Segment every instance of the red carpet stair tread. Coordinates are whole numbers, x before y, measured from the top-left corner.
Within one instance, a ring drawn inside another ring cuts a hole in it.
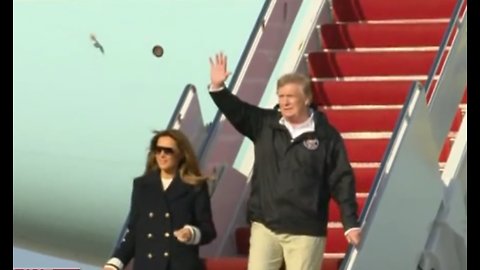
[[[342,106],[361,105],[383,105],[387,104],[392,105],[403,105],[414,80],[392,81],[393,80],[374,81],[335,81],[316,81],[312,83],[312,88],[315,100],[317,101],[319,106],[344,105]],[[466,105],[467,99],[467,93],[466,90],[461,102]],[[425,86],[425,81],[420,82]],[[435,84],[436,80],[432,83]]]
[[[321,102],[317,105],[362,105],[382,105],[386,104],[395,105],[403,105],[404,103],[413,80],[405,80],[401,81],[330,81],[314,82],[312,85],[315,99]]]
[[[387,131],[393,130],[397,119],[400,113],[400,109],[386,109],[380,110],[374,109],[370,110],[364,109],[358,109],[336,110],[333,109],[329,110],[325,110],[328,120],[335,125],[339,132],[356,132]]]
[[[341,222],[341,213],[337,203],[332,200],[331,199],[329,206],[329,221],[334,222]],[[359,216],[364,206],[366,201],[366,197],[357,197],[358,209]],[[341,251],[339,252],[345,252],[343,251],[345,250]]]
[[[422,74],[427,75],[434,61],[437,51],[397,51],[391,52],[387,51],[359,52],[339,51],[337,52],[313,52],[308,55],[309,71],[312,77],[318,78],[325,77],[363,76],[394,76],[417,75]]]
[[[246,257],[222,257],[218,258],[208,258],[204,260],[205,265],[207,270],[247,270],[248,262]],[[322,266],[322,270],[335,270],[339,268],[341,262],[341,258],[326,258],[323,262]]]
[[[333,8],[335,16],[338,21],[344,21],[354,22],[368,20],[388,20],[411,19],[426,19],[449,18],[457,1],[454,0],[443,0],[439,1],[431,0],[424,1],[412,0],[393,1],[371,0],[333,0]]]
[[[325,249],[326,253],[340,253],[345,252],[346,248],[347,248],[348,244],[344,235],[343,227],[330,227],[329,230],[329,234],[327,240]],[[246,227],[243,227],[236,230],[236,234],[235,235],[237,242],[244,243],[238,253],[242,255],[248,255],[248,248],[244,248],[246,243],[248,247],[248,240],[250,236],[250,228]]]
[[[359,193],[365,193],[369,192],[373,182],[375,176],[378,170],[378,167],[353,167],[354,173],[356,180],[356,191]]]
[[[348,156],[351,162],[363,162],[365,163],[380,162],[388,145],[390,138],[382,138],[380,139],[346,139],[344,140]],[[449,137],[445,142],[445,143],[439,157],[439,162],[446,162],[451,148],[453,146],[453,142]]]
[[[324,42],[326,49],[363,48],[378,48],[424,46],[439,46],[442,40],[445,31],[449,22],[437,22],[411,23],[359,23],[337,24],[327,24],[320,27],[321,38]]]

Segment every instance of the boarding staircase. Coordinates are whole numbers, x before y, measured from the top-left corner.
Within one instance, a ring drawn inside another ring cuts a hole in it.
[[[454,0],[431,1],[420,1],[332,0],[331,5],[333,17],[331,22],[317,26],[317,37],[321,45],[319,50],[306,53],[305,58],[314,91],[314,98],[319,110],[323,111],[333,125],[337,127],[345,141],[347,150],[356,178],[357,200],[360,214],[368,196],[403,105],[413,82],[419,81],[425,84],[456,3]],[[340,220],[340,212],[336,203],[332,201],[329,208],[329,220],[325,258],[322,269],[331,270],[338,269],[348,247]],[[438,160],[441,168],[448,156],[466,106],[466,92],[454,120],[451,131]],[[249,227],[237,228],[236,234],[238,253],[248,256]]]

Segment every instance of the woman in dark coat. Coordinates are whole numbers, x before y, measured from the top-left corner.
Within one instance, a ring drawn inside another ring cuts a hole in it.
[[[103,270],[121,270],[134,257],[133,269],[138,270],[194,270],[203,269],[202,263],[199,257],[199,246],[211,242],[216,236],[216,231],[213,223],[208,189],[205,176],[201,175],[197,159],[190,143],[185,135],[178,130],[167,130],[156,132],[151,141],[144,175],[135,179],[133,185],[130,214],[127,229],[121,242],[105,265]]]

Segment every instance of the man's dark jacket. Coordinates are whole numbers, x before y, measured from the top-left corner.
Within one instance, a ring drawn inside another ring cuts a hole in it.
[[[328,206],[330,198],[334,198],[340,206],[343,226],[345,230],[359,226],[357,219],[357,206],[353,171],[350,165],[342,138],[336,129],[329,124],[323,113],[315,110],[314,115],[315,131],[305,133],[293,139],[285,126],[279,123],[282,116],[279,111],[271,109],[263,109],[244,102],[224,88],[220,91],[209,93],[220,110],[238,131],[249,138],[254,144],[255,159],[251,183],[251,192],[248,204],[248,216],[250,221],[260,222],[276,233],[285,233],[299,235],[325,236],[328,222]]]

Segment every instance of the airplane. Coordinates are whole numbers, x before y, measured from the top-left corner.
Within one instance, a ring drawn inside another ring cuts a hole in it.
[[[185,86],[190,83],[206,85],[208,81],[208,59],[212,49],[221,46],[230,56],[230,62],[233,66],[239,59],[251,31],[251,21],[256,19],[262,4],[258,1],[209,1],[206,6],[204,1],[83,1],[41,1],[14,0],[14,100],[14,170],[14,245],[56,256],[97,264],[108,257],[123,224],[128,208],[132,179],[143,171],[147,144],[152,131],[166,127]],[[225,21],[237,15],[245,19],[222,25],[222,37],[228,39],[220,44],[215,40],[206,40],[204,33],[220,19]],[[217,110],[205,88],[201,98],[204,119],[212,119]],[[167,50],[160,59],[152,55],[152,46],[160,44]],[[92,32],[107,52],[103,56],[91,43]],[[215,16],[213,9],[221,12]]]
[[[292,0],[231,2],[219,1],[203,6],[193,1],[174,3],[170,1],[118,2],[16,1],[14,8],[14,246],[99,266],[105,262],[121,235],[128,211],[132,180],[141,173],[151,130],[168,127],[182,129],[190,135],[205,171],[215,173],[218,177],[211,187],[212,205],[220,237],[200,251],[214,269],[235,261],[235,267],[245,264],[246,248],[238,244],[248,238],[248,226],[244,215],[252,164],[252,145],[234,130],[216,109],[207,94],[208,72],[208,56],[219,46],[226,49],[236,66],[228,85],[232,92],[251,103],[272,108],[275,104],[275,80],[282,74],[293,71],[305,72],[311,76],[320,107],[342,130],[351,147],[352,164],[359,173],[368,174],[368,183],[358,197],[363,204],[361,215],[366,239],[361,251],[350,248],[341,237],[326,256],[327,269],[384,266],[400,270],[403,266],[433,265],[447,248],[466,249],[466,125],[466,1],[442,0],[443,6],[426,1],[413,14],[399,2],[364,6],[367,13],[362,15],[375,22],[369,24],[382,34],[370,39],[339,31],[343,25],[359,16],[346,0],[322,1]],[[375,104],[356,103],[330,91],[328,86],[366,101],[367,94],[354,94],[354,87],[366,85],[378,93],[381,85],[393,89],[391,95],[375,94]],[[368,114],[367,110],[376,110],[370,128],[379,128],[373,133],[341,123],[355,123],[354,117]],[[398,243],[389,250],[384,249],[386,229],[410,225],[404,236],[398,229]],[[380,37],[401,31],[407,38],[397,40],[394,48]],[[465,256],[461,252],[447,256],[451,264],[462,265]],[[162,57],[152,56],[152,47],[160,43],[166,50]],[[315,65],[333,57],[338,57],[335,63],[324,70]],[[361,69],[351,68],[365,54],[375,64],[361,63]],[[204,35],[217,26],[222,34],[218,40]],[[407,24],[399,26],[397,17],[390,18],[378,10],[389,11]],[[451,60],[445,62],[436,56],[438,52],[448,52]],[[454,247],[441,241],[447,235],[456,240]],[[411,200],[402,200],[402,210],[395,203],[406,193]],[[341,63],[341,55],[349,53],[352,62]],[[235,18],[235,22],[218,26],[219,12],[226,23]],[[336,236],[342,230],[333,223],[331,235]],[[397,62],[382,66],[381,58]],[[415,170],[401,171],[413,162]],[[430,182],[418,181],[421,177],[439,180]],[[406,27],[417,27],[419,32],[405,31]],[[234,15],[233,6],[245,16]],[[413,147],[420,139],[424,148]],[[390,214],[393,208],[399,213],[395,218]],[[423,229],[429,224],[443,224],[427,229]],[[90,33],[96,33],[93,47]],[[438,125],[439,118],[450,120]],[[443,92],[446,86],[456,91]],[[333,35],[332,44],[324,43]],[[364,26],[362,21],[350,27]],[[368,44],[371,39],[381,44]],[[410,69],[401,69],[408,62]],[[365,5],[375,1],[362,0]],[[392,252],[405,256],[391,256]],[[455,210],[447,214],[446,208]]]

